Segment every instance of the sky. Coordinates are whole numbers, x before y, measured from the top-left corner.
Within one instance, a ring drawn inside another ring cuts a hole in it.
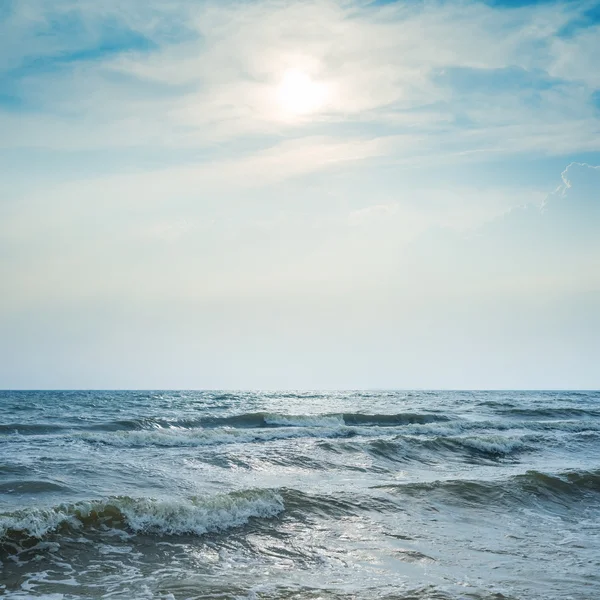
[[[1,0],[0,17],[0,388],[257,389],[387,388],[518,389],[600,389],[600,37],[600,2],[580,1],[153,0]]]

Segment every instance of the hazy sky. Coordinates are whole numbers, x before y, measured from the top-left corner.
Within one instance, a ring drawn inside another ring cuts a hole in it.
[[[1,0],[0,15],[0,388],[416,388],[600,388],[600,2],[471,2],[147,0]]]

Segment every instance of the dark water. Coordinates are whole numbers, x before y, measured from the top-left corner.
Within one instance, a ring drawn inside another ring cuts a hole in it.
[[[600,599],[600,392],[340,392],[312,393],[134,392],[0,392],[0,595],[9,598],[157,598],[440,599]]]

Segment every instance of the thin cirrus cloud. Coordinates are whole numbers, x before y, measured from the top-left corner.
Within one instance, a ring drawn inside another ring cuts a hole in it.
[[[310,128],[344,138],[346,125],[361,126],[363,135],[379,134],[378,126],[427,132],[432,146],[449,131],[499,134],[496,128],[541,123],[550,115],[554,126],[572,124],[576,130],[585,122],[597,133],[592,96],[597,77],[589,62],[597,49],[597,24],[592,23],[561,37],[560,32],[586,11],[572,3],[544,5],[506,10],[480,3],[416,5],[397,3],[379,6],[331,2],[301,3],[206,4],[176,3],[166,12],[162,4],[131,3],[127,12],[109,3],[101,11],[87,3],[45,3],[46,11],[32,17],[33,6],[4,18],[6,68],[3,78],[5,104],[37,108],[33,115],[21,115],[16,125],[3,114],[4,143],[84,148],[80,134],[85,128],[91,148],[151,143],[179,147],[200,146],[246,136],[298,135],[301,121],[282,123],[272,102],[283,71],[298,67],[329,86],[329,96],[318,119],[311,119]],[[527,151],[531,146],[531,130],[520,136]],[[155,22],[171,22],[171,36]],[[514,149],[514,131],[506,131]],[[61,127],[71,132],[65,136],[57,135]],[[186,19],[177,20],[177,5]]]

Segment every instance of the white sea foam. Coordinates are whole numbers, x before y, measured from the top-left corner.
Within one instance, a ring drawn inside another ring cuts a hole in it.
[[[354,433],[351,429],[339,424],[335,427],[299,427],[295,426],[267,429],[240,429],[232,428],[198,429],[179,429],[149,430],[106,432],[83,432],[79,434],[82,439],[114,446],[123,447],[161,446],[168,447],[189,447],[244,443],[265,442],[277,440],[315,437],[318,438],[343,437]]]
[[[277,415],[271,414],[264,417],[265,423],[269,425],[293,427],[309,427],[313,428],[338,427],[344,427],[345,423],[342,415]]]
[[[188,533],[199,535],[225,530],[243,525],[252,517],[272,518],[284,510],[283,499],[279,494],[270,490],[249,490],[242,492],[223,494],[209,497],[172,500],[120,497],[97,501],[83,502],[46,509],[32,508],[19,513],[0,517],[0,539],[16,532],[29,537],[41,538],[50,532],[65,526],[75,529],[82,529],[86,526],[96,527],[101,525],[124,526],[135,532],[147,532],[170,535]]]
[[[192,499],[185,501],[159,501],[147,499],[123,502],[119,507],[127,522],[128,526],[136,532],[149,531],[167,534],[193,533],[199,535],[210,532],[222,531],[243,525],[252,517],[271,518],[285,510],[283,500],[279,494],[271,491],[256,491],[237,494],[225,494],[203,499]]]
[[[411,424],[400,427],[401,435],[448,436],[456,435],[473,428],[470,422],[464,421],[457,421],[453,422],[432,423],[418,424]]]
[[[33,508],[11,515],[4,515],[0,516],[0,540],[4,538],[10,532],[22,532],[31,537],[37,538],[41,538],[49,532],[58,528],[63,525],[67,525],[76,528],[81,527],[81,523],[75,514],[71,514],[67,511],[67,507],[61,506],[54,509],[41,509]]]
[[[497,454],[501,455],[527,449],[529,447],[523,441],[517,438],[508,438],[500,436],[472,436],[468,437],[463,437],[447,438],[451,442],[466,448],[491,454]]]

